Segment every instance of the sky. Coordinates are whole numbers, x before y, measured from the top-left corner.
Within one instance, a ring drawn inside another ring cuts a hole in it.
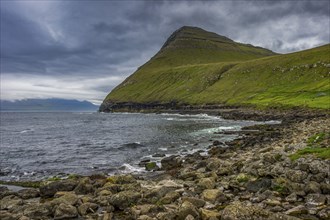
[[[111,90],[152,57],[159,50],[171,33],[182,26],[196,26],[228,37],[238,42],[247,43],[267,48],[279,53],[287,53],[306,49],[325,44],[330,42],[330,2],[326,0],[289,0],[285,1],[265,0],[200,1],[146,0],[107,0],[103,1],[95,0],[37,0],[33,1],[25,0],[0,0],[1,16],[0,48],[1,56],[1,100],[12,100],[34,98],[57,98],[87,100],[99,105]]]

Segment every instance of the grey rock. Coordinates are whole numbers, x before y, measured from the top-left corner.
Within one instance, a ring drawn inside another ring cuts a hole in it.
[[[92,193],[94,190],[92,183],[90,179],[91,178],[86,177],[81,179],[80,179],[79,183],[74,190],[77,194],[85,194]]]
[[[24,210],[23,214],[28,217],[32,219],[45,219],[50,218],[51,214],[52,216],[51,206],[46,204],[31,204]]]
[[[78,214],[77,209],[73,206],[66,204],[62,203],[56,208],[54,216],[54,219],[63,219],[74,218],[78,216]]]
[[[302,183],[307,179],[308,175],[306,172],[299,170],[288,170],[286,174],[286,177],[290,180],[297,183]]]
[[[186,201],[182,203],[177,212],[177,219],[180,220],[185,220],[188,215],[190,215],[194,217],[195,218],[199,218],[199,213],[197,209],[194,205],[187,201]]]
[[[297,206],[286,211],[285,214],[293,216],[297,216],[302,214],[306,214],[307,212],[307,208],[304,206],[302,205],[298,205],[300,206]]]
[[[23,199],[27,199],[36,198],[40,196],[40,193],[38,189],[30,188],[26,189],[23,189],[18,191],[18,196],[22,198]]]
[[[138,193],[134,191],[122,191],[110,197],[110,203],[116,208],[123,210],[128,207],[136,203],[141,196],[140,193]]]
[[[186,201],[190,202],[192,204],[198,208],[204,207],[204,206],[206,202],[204,200],[193,197],[183,197],[182,200],[183,202]]]
[[[59,191],[72,191],[78,184],[79,183],[75,180],[70,179],[68,180],[64,180],[60,181],[52,182],[46,185],[44,185],[39,188],[41,197],[50,197],[54,196],[55,193]]]
[[[98,209],[98,205],[94,203],[88,203],[90,202],[86,203],[85,203],[79,206],[78,209],[78,213],[83,216],[87,215],[89,213],[95,213]]]
[[[270,188],[272,183],[271,179],[267,178],[260,178],[260,179],[253,181],[251,181],[247,182],[246,187],[247,190],[251,192],[258,192],[259,190],[263,191],[268,189]]]
[[[161,162],[162,169],[167,170],[169,170],[181,167],[182,161],[182,160],[179,156],[173,155],[169,157],[167,157],[162,159]]]
[[[13,209],[18,206],[20,206],[24,204],[24,201],[20,198],[16,196],[12,195],[8,196],[7,196],[0,200],[0,206],[1,210],[9,210]]]

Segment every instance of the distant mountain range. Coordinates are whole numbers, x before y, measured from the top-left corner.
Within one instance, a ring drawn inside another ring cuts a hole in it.
[[[174,32],[168,39],[158,53],[138,69],[123,82],[110,92],[101,105],[99,110],[104,112],[113,111],[142,110],[152,108],[174,108],[186,105],[195,106],[208,105],[251,106],[259,108],[276,107],[283,107],[287,108],[299,106],[325,109],[330,108],[330,74],[330,44],[308,50],[287,54],[277,54],[267,49],[237,42],[223,36],[195,27],[189,27],[185,26]]]
[[[97,111],[99,106],[95,105],[90,102],[86,101],[70,100],[51,98],[53,99],[29,99],[12,101],[0,100],[0,110],[3,111],[36,112],[61,112],[84,111]]]

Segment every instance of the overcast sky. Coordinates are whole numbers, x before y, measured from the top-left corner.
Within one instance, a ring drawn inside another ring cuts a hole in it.
[[[174,31],[184,25],[195,26],[226,36],[236,41],[264,47],[280,53],[286,53],[310,48],[330,42],[330,3],[326,0],[306,1],[302,0],[272,1],[172,1],[152,0],[142,1],[114,0],[103,1],[55,0],[51,1],[43,0],[30,1],[0,0],[1,12],[1,99],[11,100],[27,98],[60,98],[84,100],[88,100],[99,104],[110,90],[121,82],[158,51],[169,35]]]

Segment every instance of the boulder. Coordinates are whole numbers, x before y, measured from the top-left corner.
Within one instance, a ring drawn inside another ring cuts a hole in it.
[[[59,192],[54,195],[58,198],[53,199],[51,202],[52,205],[58,205],[63,203],[64,204],[72,205],[73,206],[77,204],[78,200],[78,196],[73,192]]]
[[[69,179],[68,180],[64,180],[52,182],[46,185],[40,186],[39,191],[40,189],[40,195],[45,198],[54,196],[55,193],[59,191],[72,191],[78,185],[78,181],[77,180]]]
[[[201,178],[198,183],[197,185],[201,190],[208,189],[213,189],[215,186],[215,182],[214,178],[210,177],[208,178]]]
[[[169,204],[175,202],[179,197],[180,199],[180,194],[177,192],[174,191],[167,193],[165,196],[158,201],[162,204]]]
[[[234,202],[229,205],[225,207],[221,214],[221,219],[224,220],[244,220],[263,219],[268,219],[269,215],[270,215],[269,212],[259,207],[251,205],[252,206],[247,206],[246,204],[239,202]]]
[[[40,196],[40,193],[38,189],[30,188],[26,188],[28,189],[23,189],[18,191],[18,196],[22,198],[23,199],[27,199],[36,198]]]
[[[219,211],[215,210],[211,210],[203,209],[201,207],[200,211],[202,220],[215,220],[220,219],[221,215],[220,215]]]
[[[13,209],[18,206],[20,206],[24,204],[24,201],[20,198],[19,197],[14,195],[10,195],[5,197],[0,200],[0,206],[1,210],[9,210]]]
[[[54,216],[54,219],[63,219],[74,218],[78,216],[78,214],[77,210],[74,206],[62,203],[56,208]]]
[[[308,177],[308,173],[300,170],[288,170],[286,173],[286,177],[293,182],[299,183],[303,183],[307,178]]]
[[[199,213],[197,209],[194,205],[187,201],[184,201],[179,208],[177,212],[177,219],[180,220],[185,220],[188,215],[190,215],[194,217],[195,218],[199,218]]]
[[[206,203],[204,200],[193,197],[183,197],[182,199],[183,203],[185,201],[187,201],[191,203],[198,208],[204,207],[204,206]]]
[[[132,175],[128,174],[129,175],[117,175],[111,176],[107,178],[107,182],[114,184],[127,184],[136,183],[137,181]]]
[[[221,194],[221,191],[218,189],[207,189],[205,190],[204,190],[202,194],[202,198],[206,201],[213,203],[215,203],[217,201]]]
[[[24,216],[26,216],[30,218],[31,219],[45,219],[50,218],[50,217],[52,214],[51,210],[51,206],[46,204],[30,204],[23,212]]]
[[[109,201],[114,207],[118,209],[123,210],[128,207],[129,207],[137,202],[141,197],[140,193],[133,191],[123,191],[121,192],[120,192],[111,196]]]
[[[256,180],[247,182],[246,187],[247,190],[255,193],[259,191],[264,191],[268,189],[270,189],[272,183],[271,179],[267,178],[261,178]]]
[[[97,204],[88,202],[89,203],[85,203],[79,206],[78,209],[78,213],[83,216],[84,216],[90,213],[94,213],[98,210],[98,206]]]
[[[307,210],[305,206],[303,205],[299,205],[297,206],[292,208],[286,211],[285,214],[292,216],[298,216],[302,214],[306,214],[307,212]]]
[[[80,180],[78,184],[74,190],[76,193],[77,194],[88,194],[93,192],[94,190],[92,183],[90,179],[91,178],[85,177],[81,179]]]
[[[161,160],[161,165],[163,170],[168,170],[175,169],[181,167],[182,161],[183,160],[179,157],[181,156],[173,155],[172,156],[166,157]]]
[[[306,185],[305,192],[306,194],[313,193],[321,193],[321,188],[319,183],[312,181],[308,182]]]
[[[145,169],[148,171],[158,170],[159,168],[156,163],[157,162],[149,162],[145,164]]]
[[[326,196],[325,196],[321,194],[309,194],[308,196],[307,194],[306,201],[306,206],[309,208],[315,208],[324,206],[326,202]]]

